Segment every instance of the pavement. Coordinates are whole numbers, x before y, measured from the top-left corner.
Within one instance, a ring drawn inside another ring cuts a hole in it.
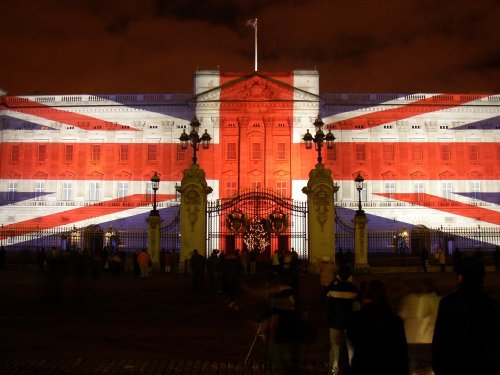
[[[238,309],[229,308],[226,297],[216,292],[192,292],[189,276],[181,275],[177,277],[157,272],[147,279],[141,279],[127,273],[116,278],[104,271],[97,280],[88,281],[69,275],[54,275],[28,267],[17,267],[0,269],[0,374],[271,374],[264,343],[257,335],[263,315],[268,305],[269,292],[264,272],[244,278]],[[421,291],[423,286],[430,286],[440,296],[450,292],[456,286],[456,277],[451,271],[442,273],[431,267],[426,274],[417,268],[385,267],[371,267],[370,273],[355,275],[354,282],[359,285],[362,281],[377,278],[385,282],[395,309],[408,294]],[[301,275],[298,304],[302,310],[308,312],[316,333],[315,341],[304,345],[301,359],[303,374],[326,374],[329,344],[328,333],[317,275]],[[410,345],[412,374],[430,374],[430,343],[415,343]],[[488,272],[486,279],[486,288],[493,296],[500,297],[500,273]]]

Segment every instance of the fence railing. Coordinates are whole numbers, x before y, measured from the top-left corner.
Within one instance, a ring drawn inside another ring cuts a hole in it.
[[[30,252],[35,253],[37,249],[43,248],[47,250],[54,247],[63,250],[74,249],[80,251],[87,249],[92,252],[107,245],[112,250],[120,250],[126,252],[133,252],[147,247],[148,229],[124,229],[102,228],[96,225],[92,225],[84,228],[68,227],[61,227],[46,229],[35,227],[16,227],[0,228],[0,244],[8,252]],[[441,248],[450,256],[456,248],[466,252],[481,250],[486,253],[493,252],[496,246],[500,246],[500,227],[468,227],[454,228],[448,227],[428,228],[416,226],[410,229],[392,230],[372,229],[368,228],[368,252],[372,255],[392,254],[397,255],[418,255],[424,247],[432,254]],[[178,214],[170,223],[164,224],[160,230],[160,249],[180,249],[179,219]],[[354,251],[354,230],[345,223],[337,222],[335,235],[336,249],[349,250]]]

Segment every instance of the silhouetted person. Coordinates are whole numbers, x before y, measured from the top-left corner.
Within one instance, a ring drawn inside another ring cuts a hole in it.
[[[358,296],[358,291],[356,287],[350,280],[350,269],[345,265],[341,265],[334,281],[328,286],[327,293],[327,318],[329,329],[330,344],[329,363],[329,369],[331,369],[333,374],[338,374],[342,372],[341,369],[348,367],[344,365],[345,361],[341,361],[341,354],[347,350],[348,356],[348,365],[351,361],[353,352],[351,344],[347,339],[346,334],[346,330],[348,323],[352,317],[354,304]]]
[[[393,312],[384,284],[379,280],[371,280],[364,287],[362,293],[361,309],[353,314],[353,318],[348,326],[347,335],[354,348],[354,352],[351,365],[350,375],[382,374],[387,375],[409,375],[409,367],[408,349],[403,322],[401,318]]]
[[[204,288],[204,283],[206,260],[203,255],[199,254],[197,249],[194,249],[190,261],[190,265],[192,273],[192,285],[193,291],[198,292],[202,291]]]
[[[224,291],[227,293],[228,299],[228,307],[231,308],[238,309],[237,302],[239,298],[241,278],[242,271],[241,262],[235,251],[228,251],[223,259],[221,263],[221,268],[223,284]]]
[[[275,288],[278,290],[271,295],[270,304],[270,308],[266,313],[266,319],[263,326],[263,337],[266,344],[269,345],[269,349],[271,360],[273,367],[271,373],[281,375],[296,375],[300,374],[300,362],[301,334],[300,330],[302,318],[296,309],[293,294],[293,290],[287,285],[281,283]]]
[[[456,290],[441,299],[435,326],[432,348],[432,367],[436,375],[458,375],[467,374],[496,375],[500,374],[500,313],[499,302],[483,290],[485,271],[483,262],[473,257],[464,257],[457,263],[456,268],[459,283]]]

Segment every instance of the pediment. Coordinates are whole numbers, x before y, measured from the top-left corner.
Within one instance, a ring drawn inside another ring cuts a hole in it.
[[[439,174],[440,179],[452,179],[455,175],[455,174],[447,170]]]
[[[237,172],[234,170],[228,170],[224,172],[221,174],[224,176],[233,176],[237,175]]]
[[[6,176],[7,177],[10,179],[20,179],[22,175],[19,173],[15,171],[11,171],[7,173]]]
[[[273,173],[274,176],[284,177],[282,176],[288,176],[289,174],[290,173],[284,170],[279,170]]]
[[[476,170],[473,171],[467,174],[468,179],[481,179],[483,176],[483,174]]]
[[[398,176],[393,171],[389,170],[381,174],[384,180],[389,180],[394,179]]]
[[[318,96],[303,90],[294,87],[286,83],[268,76],[255,72],[255,73],[229,81],[217,87],[201,93],[196,98],[197,102],[211,101],[232,102],[244,101],[255,102],[278,101],[291,101],[298,99],[302,101],[318,101]]]
[[[252,170],[252,171],[248,173],[248,176],[252,177],[256,177],[261,176],[263,175],[262,171],[258,170]]]
[[[409,175],[413,178],[412,179],[420,180],[418,179],[425,179],[425,173],[421,171],[418,170],[414,172]]]
[[[125,180],[129,179],[133,176],[132,175],[131,173],[124,170],[122,171],[121,172],[116,174],[116,177],[118,177]]]
[[[38,170],[38,172],[37,170],[33,176],[34,179],[39,179],[41,180],[46,179],[48,178],[48,174],[42,171]]]
[[[76,175],[76,174],[72,172],[67,170],[60,174],[61,177],[67,179],[74,179]]]
[[[96,171],[94,171],[88,174],[89,179],[90,178],[95,179],[102,179],[103,175],[103,173]]]

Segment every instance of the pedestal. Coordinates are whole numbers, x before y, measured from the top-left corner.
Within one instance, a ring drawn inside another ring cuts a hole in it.
[[[307,195],[308,212],[309,259],[312,273],[318,271],[317,265],[321,262],[324,257],[328,257],[333,263],[335,260],[335,222],[334,199],[334,194],[338,187],[334,186],[331,176],[331,170],[325,168],[323,164],[318,163],[313,170],[310,171],[308,185],[301,190]]]
[[[189,168],[183,171],[183,178],[181,182],[181,186],[176,187],[177,191],[181,193],[180,222],[180,257],[179,261],[180,272],[185,272],[186,261],[190,259],[192,251],[196,249],[200,255],[206,256],[206,243],[207,239],[206,232],[206,227],[207,195],[212,192],[212,188],[208,186],[205,177],[205,172],[196,164],[192,164]]]
[[[367,226],[368,220],[363,210],[357,210],[354,219],[355,249],[355,260],[354,269],[356,273],[365,273],[369,271],[368,256],[368,235]]]
[[[159,256],[160,252],[160,225],[162,220],[157,210],[151,210],[150,214],[146,220],[148,224],[148,252],[154,269],[160,269],[160,260]]]

